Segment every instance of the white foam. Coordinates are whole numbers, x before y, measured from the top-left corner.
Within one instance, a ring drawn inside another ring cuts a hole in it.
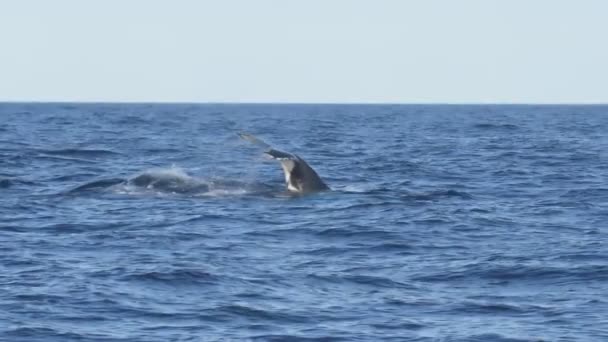
[[[209,191],[198,194],[197,195],[197,196],[206,197],[218,197],[239,196],[244,195],[248,193],[249,191],[243,188],[238,188],[236,189],[210,189]]]
[[[337,187],[331,187],[335,190],[337,190],[345,192],[360,193],[365,193],[375,189],[373,187],[369,185],[345,185],[347,186]]]
[[[182,168],[175,165],[170,166],[172,167],[166,168],[155,168],[149,169],[137,175],[149,174],[148,175],[159,178],[169,178],[180,179],[185,181],[194,180],[194,178],[187,174]]]

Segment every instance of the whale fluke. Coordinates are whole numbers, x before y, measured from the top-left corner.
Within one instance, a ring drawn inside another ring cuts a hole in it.
[[[254,144],[263,148],[265,154],[280,162],[284,172],[287,190],[298,193],[307,193],[328,190],[330,189],[322,180],[315,170],[311,167],[301,158],[298,155],[274,149],[270,145],[248,133],[239,133],[240,137]]]

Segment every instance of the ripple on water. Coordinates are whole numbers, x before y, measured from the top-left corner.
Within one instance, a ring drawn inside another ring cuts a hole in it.
[[[589,265],[573,267],[539,266],[516,265],[510,266],[496,266],[492,264],[484,263],[476,263],[454,270],[447,270],[431,274],[415,277],[415,281],[428,282],[474,281],[478,279],[493,281],[516,282],[524,281],[542,284],[543,283],[554,282],[579,283],[589,281],[602,281],[608,279],[608,266],[602,265]]]
[[[207,285],[218,284],[220,281],[220,277],[204,271],[188,269],[175,269],[162,272],[160,271],[153,271],[136,273],[132,273],[121,277],[121,280],[126,281],[145,282],[154,283],[154,282],[177,286],[190,285]]]

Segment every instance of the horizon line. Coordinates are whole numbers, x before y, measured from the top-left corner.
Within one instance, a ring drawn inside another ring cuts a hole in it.
[[[100,101],[92,100],[77,100],[73,101],[59,100],[0,100],[0,104],[103,104],[152,105],[156,104],[160,105],[164,104],[183,105],[371,105],[404,105],[450,105],[454,106],[463,105],[487,105],[510,106],[540,106],[544,105],[549,106],[603,106],[608,105],[608,102],[386,102],[372,101],[350,102],[336,102],[332,101],[324,102],[300,102],[278,101],[273,102],[267,101],[167,101],[136,101],[126,100],[110,101],[104,100]]]

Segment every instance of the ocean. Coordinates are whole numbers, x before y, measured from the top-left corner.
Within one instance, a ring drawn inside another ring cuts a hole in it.
[[[0,103],[0,341],[512,341],[608,341],[608,105],[389,105]],[[304,157],[332,190],[303,195],[288,194],[280,165],[237,135],[247,131],[277,148]]]

